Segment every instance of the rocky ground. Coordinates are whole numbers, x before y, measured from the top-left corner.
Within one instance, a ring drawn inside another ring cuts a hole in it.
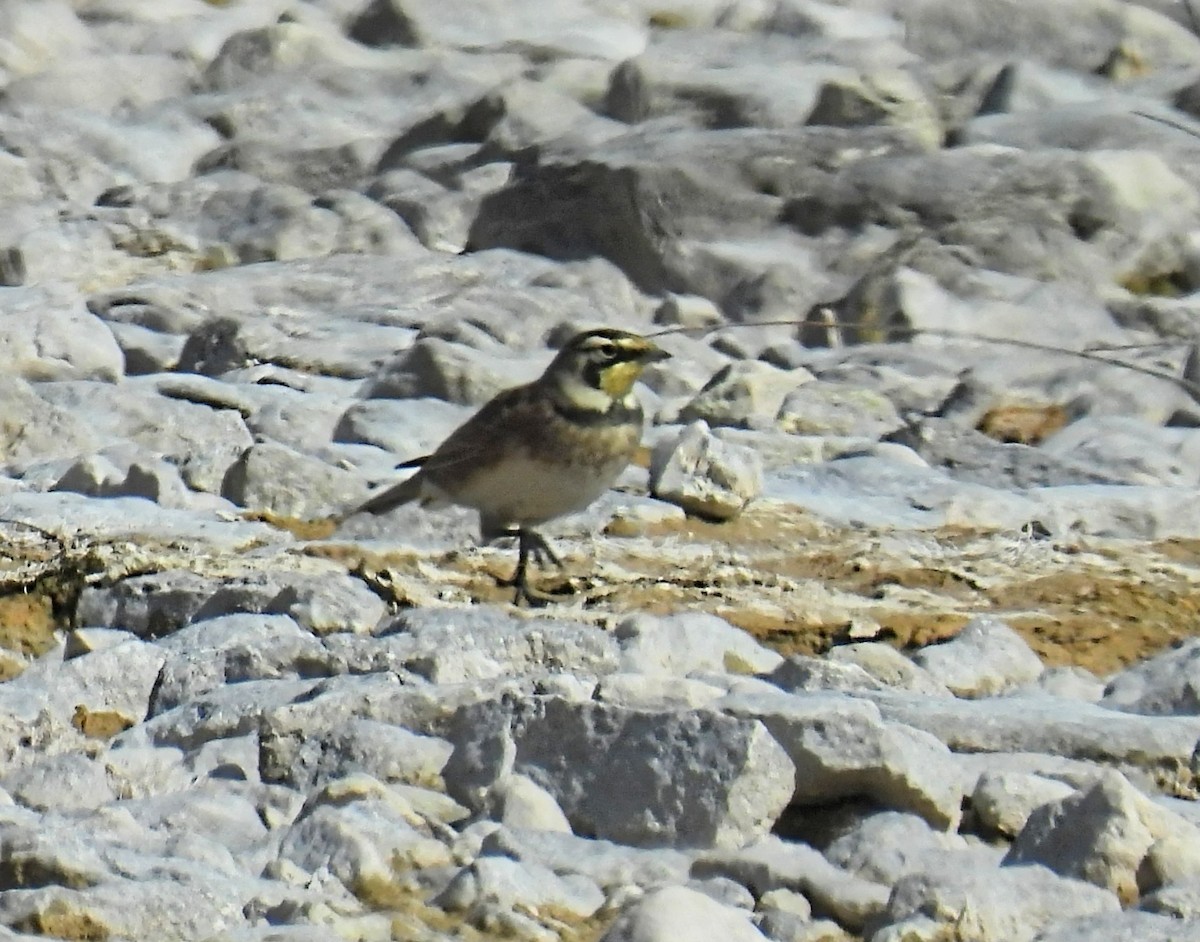
[[[1176,0],[529,0],[20,0],[0,7],[0,712],[0,940],[597,940],[609,942],[1047,942],[1200,940],[1200,143],[1200,19]],[[567,565],[538,575],[555,603],[534,613],[509,606],[512,547],[477,545],[471,513],[404,508],[379,519],[333,519],[504,387],[534,377],[566,335],[599,324],[655,333],[674,357],[645,375],[646,453],[596,506],[548,528]]]

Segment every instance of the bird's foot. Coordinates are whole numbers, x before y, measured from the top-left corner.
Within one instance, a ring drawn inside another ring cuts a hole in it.
[[[532,607],[543,606],[555,600],[559,595],[540,592],[532,588],[529,583],[529,564],[531,560],[541,566],[552,564],[561,571],[564,567],[563,563],[545,539],[539,534],[532,530],[521,528],[510,533],[518,539],[518,560],[517,567],[512,578],[501,583],[515,588],[513,604],[519,607],[523,601]]]
[[[539,534],[531,530],[519,531],[518,537],[524,544],[527,554],[540,566],[551,564],[560,570],[564,570],[564,565],[547,541]]]

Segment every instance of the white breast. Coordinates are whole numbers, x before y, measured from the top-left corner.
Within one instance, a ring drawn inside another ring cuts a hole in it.
[[[557,517],[582,510],[607,490],[624,468],[624,461],[601,466],[550,464],[523,455],[511,455],[484,474],[476,474],[456,484],[453,493],[446,492],[446,498],[457,504],[474,508],[498,525],[536,525]]]

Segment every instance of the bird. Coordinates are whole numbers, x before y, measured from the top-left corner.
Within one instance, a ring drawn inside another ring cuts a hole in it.
[[[671,356],[648,338],[616,328],[600,328],[577,333],[568,340],[537,380],[501,391],[452,432],[430,455],[397,466],[418,468],[413,475],[378,492],[343,516],[365,513],[380,515],[411,501],[425,505],[454,504],[479,511],[481,536],[486,543],[505,536],[517,538],[517,565],[510,584],[515,588],[514,604],[542,605],[550,599],[536,592],[529,583],[530,560],[562,568],[562,562],[536,527],[589,506],[613,484],[640,448],[644,413],[632,389],[646,366]]]

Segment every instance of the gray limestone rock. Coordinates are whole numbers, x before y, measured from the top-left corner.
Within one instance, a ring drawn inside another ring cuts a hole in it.
[[[611,894],[620,887],[633,886],[644,888],[681,883],[686,881],[694,852],[668,848],[638,848],[597,838],[585,838],[561,831],[536,830],[503,826],[491,832],[483,841],[480,853],[507,856],[517,860],[538,862],[557,873],[577,873],[586,876]]]
[[[852,149],[866,143],[857,133],[840,136],[796,131],[681,131],[671,135],[648,134],[644,125],[597,146],[552,153],[537,166],[516,165],[508,185],[484,199],[470,231],[470,244],[478,249],[499,246],[522,247],[558,259],[598,254],[616,264],[634,284],[647,291],[686,291],[719,300],[741,280],[745,272],[730,266],[716,267],[698,249],[720,243],[742,244],[750,235],[759,237],[776,222],[781,200],[745,185],[745,179],[770,173],[758,168],[778,161],[785,166],[775,172],[785,177],[792,166],[819,159],[814,151]],[[761,186],[770,192],[778,187],[774,180]]]
[[[987,866],[964,867],[960,865],[902,877],[893,887],[882,921],[887,927],[871,937],[878,942],[897,942],[905,938],[934,938],[952,926],[969,924],[972,938],[980,940],[1031,942],[1044,929],[1074,918],[1118,915],[1121,907],[1115,895],[1084,882],[1061,877],[1044,867],[1034,865],[1001,867]]]
[[[50,486],[51,491],[69,491],[93,497],[139,497],[166,507],[185,507],[206,502],[204,496],[195,499],[184,483],[176,467],[137,448],[117,446],[79,459],[69,466]],[[31,482],[41,476],[37,467],[27,469],[24,479]]]
[[[37,381],[87,379],[114,382],[124,374],[124,359],[108,328],[86,308],[81,297],[75,291],[59,287],[7,287],[0,290],[0,337],[11,358],[10,374]]]
[[[822,691],[882,690],[887,686],[855,663],[834,663],[824,658],[801,655],[792,655],[783,661],[768,677],[769,681],[789,693],[812,693]]]
[[[404,461],[429,455],[453,430],[471,415],[470,409],[437,399],[368,399],[351,404],[338,420],[332,436],[335,442],[370,445],[389,451],[397,459]]]
[[[973,619],[950,641],[921,649],[912,656],[914,662],[960,697],[992,696],[1009,688],[1035,681],[1044,669],[1042,662],[1023,639],[1003,622],[995,618],[978,617]]]
[[[569,55],[619,60],[638,51],[645,44],[645,27],[609,13],[599,12],[582,2],[568,2],[552,9],[497,8],[482,12],[470,3],[457,3],[447,6],[422,0],[399,7],[386,0],[376,0],[360,11],[351,24],[350,35],[370,45],[385,45],[398,42],[420,46],[452,46],[493,51],[511,46],[537,49],[548,55]]]
[[[490,798],[496,809],[495,816],[502,825],[510,828],[571,833],[571,827],[553,795],[527,776],[515,774],[502,780],[492,791]]]
[[[702,127],[796,127],[804,124],[816,107],[822,85],[832,78],[853,76],[851,44],[829,46],[830,55],[815,59],[803,56],[800,37],[770,32],[721,30],[690,35],[690,31],[668,31],[643,53],[626,61],[614,72],[604,101],[606,112],[621,120],[636,123],[668,116],[685,116]],[[882,62],[900,62],[904,55],[897,46],[881,40],[873,45]],[[763,93],[779,79],[779,94]]]
[[[108,774],[101,763],[80,754],[66,754],[39,759],[0,777],[0,786],[20,804],[38,810],[84,811],[98,808],[112,801],[117,797],[112,788]]]
[[[433,904],[450,911],[465,912],[479,919],[483,908],[546,910],[567,921],[579,921],[592,916],[605,902],[604,893],[594,883],[578,875],[559,876],[548,868],[530,861],[519,861],[503,856],[488,856],[484,855],[461,870],[433,900]]]
[[[782,659],[777,653],[761,645],[748,633],[715,616],[698,613],[680,613],[668,616],[638,614],[624,618],[615,626],[614,634],[620,645],[622,666],[625,670],[647,675],[666,676],[684,676],[695,671],[723,671],[740,674],[760,674],[774,669]]]
[[[392,655],[409,671],[439,685],[481,678],[564,673],[598,676],[615,670],[620,656],[614,637],[586,623],[557,618],[516,619],[499,608],[471,607],[465,608],[417,609],[406,611],[383,623],[375,634],[392,646]]]
[[[941,147],[944,135],[942,119],[928,92],[911,73],[897,69],[883,69],[864,72],[854,77],[833,76],[823,84],[808,119],[808,124],[853,127],[871,125],[893,126],[906,132],[918,143],[931,150]]]
[[[366,496],[366,489],[358,475],[276,443],[259,443],[247,448],[227,470],[221,489],[222,495],[238,506],[257,511],[265,511],[282,516],[304,520],[334,513]]]
[[[368,893],[372,886],[388,886],[394,866],[445,866],[451,862],[449,851],[444,844],[426,833],[428,829],[410,822],[411,811],[403,801],[392,801],[387,790],[364,778],[350,782],[342,789],[335,782],[310,799],[308,805],[283,834],[279,846],[279,858],[294,864],[310,874],[325,868],[353,892]]]
[[[876,703],[883,717],[893,722],[905,723],[929,732],[956,752],[1031,752],[1113,766],[1150,777],[1167,791],[1190,794],[1195,785],[1193,757],[1196,742],[1200,737],[1200,722],[1192,717],[1144,717],[1044,695],[991,698],[975,701],[919,697],[894,692],[865,694]]]
[[[323,649],[319,641],[286,615],[234,614],[195,621],[158,644],[167,654],[157,679],[148,715],[152,717],[232,685],[249,681],[277,678],[297,679],[313,674],[322,658]]]
[[[651,492],[656,497],[677,504],[689,513],[713,520],[728,520],[740,514],[746,504],[762,493],[762,463],[757,453],[745,447],[725,442],[711,434],[706,423],[698,420],[687,426],[675,441],[663,440],[653,451],[650,470]]]
[[[48,695],[47,706],[59,719],[70,720],[81,708],[88,712],[113,712],[130,724],[139,722],[147,716],[152,692],[167,655],[155,646],[119,632],[119,640],[93,651],[75,655],[68,654],[42,665],[34,665],[11,683],[15,689],[44,689]]]
[[[504,388],[522,384],[535,378],[549,360],[544,356],[516,358],[502,349],[477,350],[461,344],[451,343],[436,337],[417,338],[413,345],[382,365],[377,372],[366,380],[360,393],[365,398],[432,398],[469,406],[481,406]]]
[[[1009,630],[982,622],[911,657],[877,640],[784,659],[766,646],[815,626],[887,627],[875,606],[938,607],[936,586],[867,586],[803,568],[829,551],[949,560],[979,540],[972,592],[1029,573],[1104,566],[1163,584],[1185,579],[1200,520],[1194,327],[1200,295],[1200,149],[1194,17],[1175,0],[627,0],[483,5],[473,0],[268,0],[258,3],[25,0],[0,6],[0,339],[10,374],[0,382],[6,592],[0,675],[0,937],[259,941],[503,936],[550,941],[612,923],[606,938],[1025,942],[1107,938],[1188,939],[1200,911],[1200,817],[1191,803],[1200,735],[1189,642],[1105,678],[1042,665]],[[643,376],[654,475],[632,466],[614,493],[558,531],[585,542],[622,517],[592,548],[604,587],[533,617],[491,606],[402,608],[387,596],[387,574],[421,579],[428,564],[478,572],[473,513],[408,508],[313,539],[245,519],[244,510],[307,518],[338,512],[430,450],[497,389],[532,378],[572,331],[606,324],[659,335],[674,357]],[[779,538],[805,541],[777,574],[755,571],[784,522]],[[700,419],[686,466],[669,465],[683,423]],[[685,548],[711,536],[714,567],[692,574]],[[23,602],[48,606],[53,638],[18,617]],[[764,497],[736,526],[687,520],[680,509],[726,520]]]
[[[791,797],[794,772],[782,749],[759,723],[700,710],[685,713],[639,711],[593,703],[575,703],[552,696],[484,702],[458,711],[450,736],[456,750],[443,773],[450,794],[471,807],[479,807],[489,789],[513,771],[527,776],[554,795],[575,831],[639,846],[737,846],[766,832]]]
[[[692,874],[698,877],[720,875],[737,880],[759,896],[771,890],[787,889],[802,893],[812,902],[814,913],[827,915],[851,931],[860,931],[881,913],[888,901],[887,886],[857,876],[833,864],[813,848],[803,844],[785,842],[772,835],[742,848],[705,854],[693,865]]]
[[[168,635],[191,623],[236,614],[289,615],[310,632],[319,636],[340,632],[369,633],[385,615],[386,604],[362,582],[339,570],[309,574],[279,571],[251,571],[219,578],[181,569],[170,569],[144,576],[134,576],[109,586],[84,589],[76,611],[82,623],[93,625],[116,625],[142,638],[156,638]]]
[[[1088,881],[1117,895],[1126,904],[1138,897],[1140,870],[1154,842],[1167,837],[1184,840],[1185,846],[1200,847],[1200,831],[1180,817],[1159,806],[1138,791],[1119,773],[1109,772],[1089,787],[1033,810],[1005,858],[1005,864],[1041,864],[1062,875]]]
[[[773,428],[777,414],[786,397],[799,386],[812,380],[811,374],[804,370],[785,370],[757,360],[748,360],[729,364],[716,373],[679,413],[679,421],[685,423],[702,420],[712,427],[725,426],[744,428]]]
[[[593,699],[616,706],[638,709],[687,709],[705,707],[726,694],[727,688],[698,679],[677,677],[665,677],[629,672],[619,672],[604,676],[595,687]]]
[[[931,696],[951,696],[945,685],[926,670],[888,644],[880,642],[858,642],[833,647],[826,656],[829,662],[852,664],[861,668],[878,681],[889,687],[906,690]]]
[[[929,734],[912,727],[883,720],[879,709],[867,701],[828,693],[762,695],[734,693],[713,705],[731,714],[762,721],[787,752],[796,767],[794,803],[823,805],[847,797],[866,796],[885,808],[913,811],[938,828],[956,827],[961,813],[962,786],[948,750]]]
[[[1059,801],[1074,793],[1072,786],[1040,775],[1014,772],[985,772],[977,781],[970,797],[971,809],[978,827],[987,832],[1013,839],[1024,828],[1031,815],[1040,807]]]
[[[454,749],[449,743],[436,737],[421,735],[397,725],[366,718],[352,718],[325,732],[312,735],[305,743],[303,762],[279,763],[278,740],[264,736],[260,746],[263,767],[273,769],[278,768],[287,774],[278,780],[294,788],[310,791],[331,781],[363,772],[384,783],[402,783],[423,786],[440,784],[442,770]]]
[[[106,443],[91,423],[68,407],[61,407],[47,402],[40,394],[41,385],[35,386],[18,377],[0,377],[0,405],[6,415],[21,417],[19,422],[0,428],[0,440],[9,473],[19,468],[50,460],[71,459],[82,453],[92,451]]]
[[[761,942],[766,938],[753,924],[748,914],[715,901],[705,894],[689,888],[677,886],[663,888],[646,895],[625,909],[601,938],[601,942],[700,942],[717,937],[734,942]]]
[[[286,545],[292,542],[289,536],[261,523],[219,517],[211,512],[204,513],[162,507],[145,500],[121,497],[96,500],[67,492],[57,492],[49,494],[15,491],[5,494],[5,517],[19,534],[34,526],[68,541],[83,533],[94,543],[164,539],[180,550],[232,551]]]
[[[114,741],[126,746],[174,746],[187,750],[195,749],[215,740],[248,735],[257,730],[262,716],[282,706],[293,703],[309,694],[316,685],[316,681],[306,679],[277,678],[248,680],[219,687],[157,714],[153,718],[118,735]]]
[[[1155,715],[1187,714],[1192,715],[1200,713],[1200,691],[1197,687],[1195,665],[1200,656],[1200,641],[1187,640],[1177,647],[1154,656],[1117,674],[1110,679],[1099,702],[1105,707],[1135,713]]]
[[[794,389],[783,400],[775,418],[775,426],[790,434],[852,436],[873,439],[881,438],[901,428],[904,423],[892,402],[876,391],[818,379]]]
[[[104,443],[131,442],[181,467],[185,482],[194,489],[216,494],[227,469],[251,443],[251,437],[240,416],[231,409],[217,409],[160,396],[150,377],[128,379],[121,387],[76,381],[40,384],[38,394],[51,405],[70,411],[84,419]]]
[[[1197,942],[1200,938],[1200,927],[1188,916],[1173,918],[1171,913],[1161,914],[1133,910],[1125,912],[1064,920],[1039,932],[1034,938],[1034,942],[1086,942],[1101,937],[1136,939],[1140,942]]]
[[[225,875],[206,877],[196,868],[184,876],[176,873],[157,874],[148,872],[139,879],[116,879],[78,888],[49,885],[10,895],[0,906],[0,922],[13,928],[31,931],[44,937],[45,932],[66,933],[74,926],[89,926],[88,931],[114,938],[149,938],[169,935],[176,938],[199,940],[232,927],[241,927],[246,923],[241,911],[244,900],[238,889],[248,878],[235,879]]]
[[[897,812],[881,812],[862,816],[847,829],[843,830],[825,849],[824,854],[829,861],[862,879],[887,886],[894,885],[902,876],[943,867],[970,867],[999,864],[1004,851],[991,848],[957,834],[937,831],[916,815]]]
[[[1157,915],[1161,918],[1170,919],[1169,923],[1155,923],[1163,929],[1172,932],[1182,923],[1190,925],[1200,916],[1200,885],[1193,881],[1185,884],[1169,886],[1143,896],[1140,901],[1140,910]]]

